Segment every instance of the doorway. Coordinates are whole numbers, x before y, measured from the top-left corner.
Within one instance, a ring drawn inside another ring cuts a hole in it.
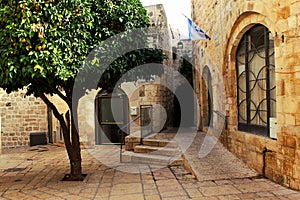
[[[178,126],[185,127],[191,127],[195,126],[194,109],[194,93],[192,88],[190,84],[188,83],[184,83],[179,86],[175,91],[174,100],[174,127],[180,127]]]
[[[119,144],[124,141],[121,141],[121,136],[120,131],[124,131],[126,135],[129,131],[127,127],[123,127],[129,122],[129,116],[128,112],[129,108],[128,97],[122,89],[118,88],[113,90],[101,90],[97,95],[95,101],[95,125],[96,129],[95,138],[95,145],[110,144]]]
[[[210,70],[208,66],[205,66],[202,73],[202,99],[203,125],[207,127],[212,127],[213,123],[213,101],[212,82],[212,78]]]

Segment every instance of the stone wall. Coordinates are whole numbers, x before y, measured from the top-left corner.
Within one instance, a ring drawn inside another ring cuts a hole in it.
[[[51,118],[52,122],[52,139],[53,143],[61,144],[64,142],[63,137],[61,132],[61,128],[60,123],[56,117],[54,115],[52,111],[51,110],[52,114]],[[68,105],[57,95],[47,95],[47,98],[54,104],[58,111],[58,112],[64,116],[68,110]]]
[[[172,126],[173,120],[172,116],[173,106],[173,96],[170,90],[163,86],[166,84],[161,84],[161,81],[165,81],[165,78],[159,78],[154,82],[146,82],[138,83],[130,82],[122,84],[121,89],[125,92],[129,99],[129,119],[130,121],[136,118],[140,113],[140,105],[153,105],[153,131],[158,132],[167,127]],[[88,95],[86,95],[80,99],[79,103],[78,114],[78,123],[80,138],[81,142],[87,147],[91,147],[95,145],[95,123],[96,125],[95,116],[95,100],[96,96],[101,89],[90,91]],[[136,120],[135,122],[130,125],[130,135],[140,130],[140,120]],[[138,109],[137,115],[132,115],[130,112],[131,107],[137,107]]]
[[[202,97],[201,74],[204,67],[207,66],[211,68],[212,73],[217,70],[223,83],[226,96],[225,109],[224,113],[227,117],[227,131],[223,131],[221,139],[231,152],[235,154],[250,166],[271,179],[283,185],[296,189],[300,189],[300,94],[299,85],[300,87],[300,63],[299,59],[300,53],[300,0],[289,0],[285,1],[271,0],[256,0],[252,1],[242,0],[238,1],[234,0],[223,0],[219,1],[201,0],[192,0],[192,10],[193,20],[213,38],[209,41],[202,41],[194,42],[194,61],[198,71],[197,81],[199,99],[203,100]],[[277,139],[273,139],[239,131],[238,126],[235,57],[237,47],[244,33],[256,24],[261,24],[267,27],[274,38],[275,56],[276,92]],[[212,75],[212,79],[213,94],[220,90],[215,81],[217,75]],[[220,105],[221,98],[214,96],[214,106]]]
[[[21,91],[7,94],[2,90],[0,92],[0,103],[1,125],[1,132],[2,148],[8,148],[24,146],[29,146],[29,137],[30,133],[39,132],[45,132],[47,135],[47,108],[41,99],[36,98],[32,96],[26,97],[24,99],[25,91]]]
[[[158,132],[167,127],[172,126],[173,120],[172,116],[173,106],[173,95],[169,89],[165,87],[165,84],[161,84],[160,81],[152,82],[141,83],[137,86],[128,86],[133,84],[131,83],[127,83],[122,86],[124,90],[129,96],[129,101],[130,107],[134,106],[138,108],[138,115],[141,113],[139,109],[141,105],[153,105],[153,131]],[[140,129],[140,121],[136,121],[138,122],[133,124],[131,127],[131,133],[132,133]],[[131,115],[131,120],[133,120],[137,115]],[[127,90],[132,90],[131,92]]]
[[[95,103],[96,96],[100,89],[96,90],[94,90],[90,91],[90,93],[81,98],[79,102],[78,115],[78,124],[80,140],[86,147],[94,146],[95,144],[95,131],[96,133],[95,126],[95,111],[96,113],[95,106],[96,108]]]

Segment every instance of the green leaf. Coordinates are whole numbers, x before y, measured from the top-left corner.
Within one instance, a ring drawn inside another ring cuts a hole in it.
[[[37,64],[36,66],[35,64],[34,71],[40,71],[41,72],[45,69],[43,67]]]
[[[92,22],[88,22],[87,24],[89,27],[93,27],[93,23]]]

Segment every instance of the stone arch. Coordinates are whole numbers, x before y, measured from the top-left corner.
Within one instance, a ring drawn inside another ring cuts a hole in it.
[[[237,32],[236,29],[240,30],[245,28],[245,24],[253,24],[260,23],[268,28],[272,33],[279,32],[280,29],[277,28],[275,24],[269,16],[272,16],[272,13],[269,12],[270,9],[266,8],[265,3],[264,3],[260,1],[248,1],[243,3],[241,4],[243,5],[235,7],[231,12],[232,17],[233,18],[229,20],[229,24],[230,23],[228,27],[232,27],[233,28],[227,30],[227,35],[231,36],[234,33],[240,33],[240,31]],[[248,30],[244,30],[245,33]],[[228,44],[227,42],[227,46],[228,48]],[[249,26],[248,29],[250,28]]]
[[[189,83],[182,83],[176,88],[174,98],[174,127],[191,127],[195,125],[195,121],[194,112],[195,108],[194,107],[194,96],[193,92]]]
[[[202,118],[204,127],[207,127],[213,124],[212,122],[213,116],[212,118],[213,112],[213,100],[212,81],[212,75],[210,70],[208,66],[206,64],[202,71],[202,88],[203,86],[202,93],[202,103],[203,115],[202,113],[203,118]]]
[[[228,27],[231,27],[226,34],[228,37],[227,43],[225,45],[224,67],[223,71],[226,71],[229,66],[227,62],[232,61],[232,56],[234,56],[238,45],[240,40],[245,33],[252,27],[256,24],[261,24],[265,26],[270,30],[272,35],[276,37],[277,31],[279,34],[280,30],[276,25],[271,19],[271,15],[266,8],[264,3],[256,1],[250,1],[244,3],[240,7],[236,7],[232,12],[234,16],[232,22]]]

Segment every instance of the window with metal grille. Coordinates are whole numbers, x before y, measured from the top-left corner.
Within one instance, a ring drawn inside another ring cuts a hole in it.
[[[238,129],[242,131],[253,133],[265,136],[270,136],[270,121],[276,117],[276,94],[275,73],[274,50],[274,40],[270,32],[265,26],[258,24],[245,33],[239,44],[236,55],[237,90],[238,120]]]

